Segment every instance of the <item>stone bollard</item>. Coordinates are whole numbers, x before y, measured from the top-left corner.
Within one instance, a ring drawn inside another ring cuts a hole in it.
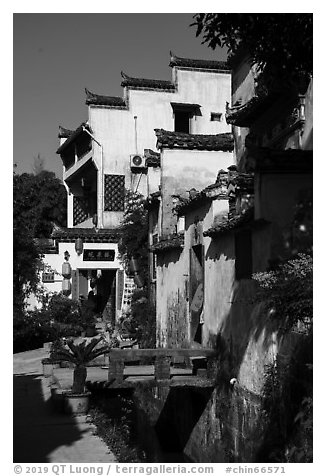
[[[155,379],[158,380],[165,380],[170,379],[170,369],[171,357],[163,356],[156,356],[155,363]]]
[[[124,361],[122,360],[118,360],[110,358],[109,361],[108,380],[116,379],[114,380],[120,384],[123,380],[124,365]]]

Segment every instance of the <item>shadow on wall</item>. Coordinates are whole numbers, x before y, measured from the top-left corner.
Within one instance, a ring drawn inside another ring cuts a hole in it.
[[[183,250],[183,248],[174,248],[172,249],[167,250],[163,253],[158,253],[157,256],[157,265],[158,267],[167,268],[171,263],[174,264],[178,263],[180,260],[180,256]]]

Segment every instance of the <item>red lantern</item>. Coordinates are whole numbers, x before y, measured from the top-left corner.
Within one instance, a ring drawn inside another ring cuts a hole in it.
[[[69,279],[65,278],[64,278],[62,282],[62,291],[64,295],[69,296],[71,292],[71,283]]]
[[[75,242],[75,249],[78,255],[81,255],[83,251],[83,240],[81,238],[77,238]]]
[[[71,267],[69,263],[70,262],[64,262],[62,265],[62,276],[65,278],[70,278],[71,276]]]

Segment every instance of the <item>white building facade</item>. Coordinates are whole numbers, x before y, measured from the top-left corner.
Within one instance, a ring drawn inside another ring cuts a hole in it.
[[[57,151],[63,163],[63,180],[68,194],[67,228],[54,230],[51,242],[46,245],[44,261],[43,284],[48,292],[63,291],[74,299],[87,296],[91,288],[101,296],[102,310],[109,306],[114,318],[119,316],[124,304],[128,304],[128,298],[132,283],[125,275],[118,257],[119,226],[125,209],[125,190],[128,189],[148,197],[162,186],[162,162],[157,147],[157,129],[185,134],[189,138],[203,134],[214,136],[231,132],[225,118],[225,105],[231,94],[231,74],[225,62],[197,60],[177,57],[171,53],[169,65],[172,69],[172,81],[153,79],[134,78],[122,73],[123,96],[117,97],[96,94],[86,89],[87,120],[75,130],[59,128],[59,147]],[[187,165],[187,150],[174,159],[171,149],[172,160],[178,161],[178,176],[183,162]],[[217,173],[219,165],[209,167]],[[211,182],[211,176],[206,181]]]

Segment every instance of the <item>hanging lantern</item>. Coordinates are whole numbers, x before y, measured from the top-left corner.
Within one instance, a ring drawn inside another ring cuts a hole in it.
[[[83,241],[80,237],[75,240],[75,249],[78,255],[81,255],[83,251]]]
[[[132,273],[136,273],[140,270],[140,266],[139,261],[137,258],[133,257],[130,260],[130,272]]]
[[[64,278],[70,278],[71,276],[71,267],[69,263],[70,262],[64,262],[62,265],[62,273],[61,273]]]
[[[64,278],[62,282],[62,291],[64,295],[69,296],[71,292],[71,283],[69,279],[65,278]]]

